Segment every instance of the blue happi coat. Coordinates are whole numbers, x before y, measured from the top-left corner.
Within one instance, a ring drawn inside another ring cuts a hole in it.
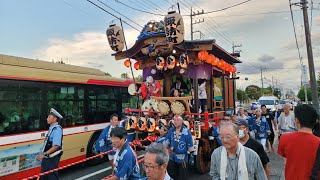
[[[163,144],[164,140],[165,142],[166,137],[164,135],[163,137],[159,137],[155,142],[161,144]]]
[[[127,130],[127,136],[126,141],[129,142],[133,142],[135,138],[135,129],[129,129],[131,130]],[[125,119],[121,121],[119,125],[120,127],[124,127],[125,129],[126,125],[127,119]]]
[[[95,148],[100,152],[105,152],[113,149],[112,145],[111,144],[111,140],[110,136],[111,130],[111,125],[110,125],[106,127],[101,133],[96,143],[96,144]],[[113,152],[109,153],[109,155],[114,155],[115,153],[116,152]]]
[[[222,144],[220,137],[219,139],[220,130],[220,126],[216,126],[218,127],[212,127],[212,129],[213,137],[217,139],[218,144],[221,146]]]
[[[134,154],[133,150],[128,143],[129,142],[126,142],[119,152],[115,162],[115,170],[114,168],[115,175],[118,179],[123,180],[139,180],[140,178],[140,171],[135,154]]]
[[[171,128],[167,134],[165,140],[166,145],[167,145],[170,147],[171,151],[170,156],[170,160],[171,160],[177,163],[188,162],[188,149],[193,147],[193,143],[192,136],[190,131],[187,127],[183,126],[180,131],[178,138],[176,138],[176,128],[174,127]]]
[[[255,136],[257,140],[264,139],[268,137],[268,132],[270,132],[270,128],[268,123],[265,117],[261,116],[260,118],[260,122],[258,122],[256,117],[255,116],[255,121],[253,123],[252,128],[256,135]]]

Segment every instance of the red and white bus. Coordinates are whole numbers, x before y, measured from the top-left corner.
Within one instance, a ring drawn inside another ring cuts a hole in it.
[[[63,150],[64,152],[60,162],[60,166],[68,164],[85,158],[91,156],[95,153],[93,146],[102,129],[108,125],[109,116],[114,113],[121,115],[125,107],[136,104],[134,97],[130,96],[126,90],[131,81],[126,79],[120,79],[108,77],[104,72],[94,69],[29,59],[0,55],[0,179],[20,179],[39,173],[40,169],[40,163],[34,159],[40,152],[41,147],[48,128],[46,120],[50,108],[54,108],[64,116],[60,123],[64,129]]]

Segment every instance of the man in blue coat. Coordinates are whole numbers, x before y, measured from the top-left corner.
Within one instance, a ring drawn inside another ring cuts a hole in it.
[[[115,164],[114,175],[108,180],[139,180],[140,178],[140,169],[138,164],[137,159],[133,150],[130,146],[128,142],[126,142],[126,140],[127,132],[125,128],[121,127],[115,127],[111,132],[111,138],[112,144],[116,149],[117,147],[118,154],[115,160]]]
[[[194,153],[193,141],[192,136],[190,131],[187,127],[183,125],[183,119],[181,116],[177,115],[173,117],[174,121],[174,127],[172,127],[169,131],[166,136],[166,140],[164,141],[164,145],[166,145],[170,147],[171,152],[168,165],[168,169],[167,169],[170,176],[171,177],[176,180],[186,180],[188,176],[187,175],[188,167],[187,169],[188,159],[188,153],[189,151],[191,155],[193,151]]]
[[[98,151],[103,152],[109,151],[113,149],[113,148],[111,140],[111,135],[110,137],[111,131],[112,129],[118,126],[118,115],[116,114],[112,114],[110,117],[110,125],[107,126],[101,133],[96,143],[96,145],[95,147]],[[112,170],[114,169],[113,158],[114,160],[115,150],[114,152],[108,153],[108,159],[110,162],[112,166]]]

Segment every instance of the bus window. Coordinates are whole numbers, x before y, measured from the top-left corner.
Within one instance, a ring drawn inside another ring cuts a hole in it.
[[[1,99],[0,107],[0,134],[14,134],[23,132],[27,132],[36,130],[40,130],[40,108],[41,100],[39,95],[41,92],[40,87],[31,82],[27,82],[11,81],[1,80],[0,87],[0,101]]]

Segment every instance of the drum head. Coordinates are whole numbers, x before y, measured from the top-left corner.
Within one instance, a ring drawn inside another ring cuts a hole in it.
[[[153,100],[149,99],[145,101],[141,107],[142,112],[143,111],[147,111],[151,110],[152,106],[152,101]],[[144,112],[145,115],[149,114],[147,113],[149,112]]]
[[[149,132],[153,132],[155,130],[156,126],[155,119],[153,118],[148,118],[146,124],[148,131]]]
[[[178,115],[182,115],[184,113],[186,109],[184,103],[185,102],[179,101],[175,101],[171,103],[171,110],[174,114]]]
[[[163,115],[165,115],[169,114],[170,110],[169,101],[162,101],[158,104],[158,108],[159,112]]]
[[[158,101],[153,99],[151,101],[151,105],[154,111],[155,111],[159,112],[158,105]]]
[[[135,84],[130,84],[128,87],[128,93],[131,95],[135,95],[136,91],[136,87]]]

